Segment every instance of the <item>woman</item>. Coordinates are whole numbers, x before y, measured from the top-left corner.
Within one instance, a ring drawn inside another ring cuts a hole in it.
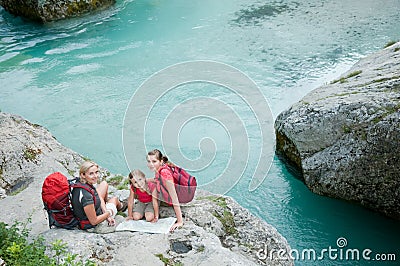
[[[74,188],[72,192],[72,203],[74,214],[80,222],[81,229],[88,229],[92,228],[106,220],[108,221],[108,225],[113,226],[115,225],[115,220],[114,218],[117,213],[117,209],[122,209],[122,203],[115,197],[108,199],[108,185],[106,181],[102,181],[95,189],[94,185],[98,183],[99,171],[99,166],[95,163],[90,161],[86,161],[81,165],[79,174],[80,178],[80,182],[77,183],[77,187]],[[88,191],[89,188],[92,192],[92,193]],[[86,187],[84,188],[78,186],[80,186]]]
[[[175,187],[172,174],[169,170],[162,166],[166,165],[164,164],[174,165],[170,162],[169,162],[167,157],[162,155],[161,151],[157,149],[150,151],[147,155],[147,165],[149,169],[155,173],[155,181],[158,182],[158,174],[162,178],[166,186],[168,193],[171,198],[177,221],[171,228],[170,231],[174,231],[177,228],[183,226],[183,221],[182,214]]]

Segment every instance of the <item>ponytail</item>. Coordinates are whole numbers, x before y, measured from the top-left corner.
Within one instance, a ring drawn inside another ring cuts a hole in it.
[[[162,154],[160,150],[156,149],[155,149],[151,151],[149,151],[147,155],[155,156],[153,155],[155,155],[158,160],[163,162],[163,163],[168,165],[171,166],[176,166],[171,162],[169,161],[168,157]]]

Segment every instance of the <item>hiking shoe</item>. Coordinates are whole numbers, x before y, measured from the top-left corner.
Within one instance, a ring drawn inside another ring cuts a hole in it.
[[[127,201],[121,201],[121,205],[122,205],[120,209],[117,211],[124,212],[127,210],[128,206],[128,205]]]

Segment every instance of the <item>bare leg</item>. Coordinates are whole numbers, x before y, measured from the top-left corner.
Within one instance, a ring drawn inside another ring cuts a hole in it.
[[[106,181],[102,181],[96,188],[97,193],[98,193],[100,198],[106,202],[107,202],[108,198],[108,183]]]
[[[153,220],[154,218],[154,213],[152,212],[146,212],[145,215],[146,221],[149,222]]]
[[[139,220],[143,218],[143,215],[138,212],[133,212],[133,219],[135,220]]]
[[[107,202],[108,192],[108,183],[106,181],[102,181],[96,188],[96,190],[99,196],[101,203],[101,207],[104,213],[106,210],[105,203]]]
[[[118,208],[116,209],[119,210],[122,208],[122,204],[117,197],[114,197],[110,198],[107,202],[107,203],[111,203],[116,204],[114,205]]]
[[[113,203],[117,208],[117,210],[120,210],[122,208],[122,204],[118,199],[117,197],[113,197],[109,199],[108,198],[108,188],[109,186],[107,182],[106,181],[102,181],[97,187],[96,189],[102,202],[103,203],[105,207],[105,203]]]

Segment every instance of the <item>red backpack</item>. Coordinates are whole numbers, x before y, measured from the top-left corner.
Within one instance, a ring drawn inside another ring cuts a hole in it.
[[[79,179],[77,178],[70,180],[65,176],[59,172],[55,172],[46,177],[43,184],[42,189],[42,200],[44,205],[44,209],[47,211],[49,219],[49,227],[53,229],[53,226],[68,229],[74,229],[78,224],[82,228],[82,224],[87,224],[87,221],[80,221],[73,215],[73,211],[71,203],[71,193],[73,188],[77,187],[82,188],[86,190],[92,194],[95,203],[96,203],[96,199],[94,194],[94,190],[87,185],[86,184],[76,183]]]
[[[166,164],[160,168],[158,172],[158,176],[156,178],[157,186],[157,190],[163,201],[172,206],[172,200],[170,196],[166,187],[165,180],[163,180],[160,173],[162,169],[168,169],[171,173],[173,177],[176,192],[178,197],[179,203],[187,203],[193,200],[197,186],[197,182],[195,177],[186,172],[183,168],[176,166],[171,166]]]

